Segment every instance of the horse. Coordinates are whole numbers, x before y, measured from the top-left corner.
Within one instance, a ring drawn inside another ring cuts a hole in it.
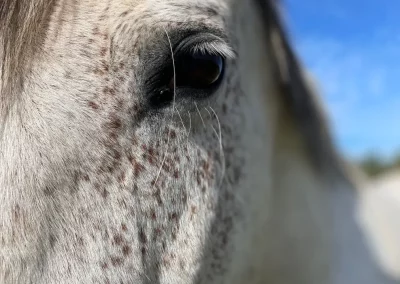
[[[309,284],[332,283],[393,283],[377,266],[354,215],[359,188],[356,170],[346,164],[334,146],[322,104],[313,89],[312,81],[293,50],[281,20],[278,1],[270,0],[86,0],[3,0],[0,4],[1,79],[0,102],[0,283],[133,283],[137,284],[166,283],[250,283]]]

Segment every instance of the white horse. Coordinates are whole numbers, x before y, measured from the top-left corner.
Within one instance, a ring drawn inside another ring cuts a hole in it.
[[[301,68],[284,33],[274,1],[164,0],[3,0],[0,4],[0,53],[1,60],[0,123],[0,283],[194,283],[277,283],[281,284],[362,283],[391,283],[377,268],[365,245],[354,215],[357,193],[348,168],[335,151],[320,108],[305,79]]]

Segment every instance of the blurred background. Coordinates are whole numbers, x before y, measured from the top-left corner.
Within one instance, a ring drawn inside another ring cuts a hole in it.
[[[377,2],[377,0],[302,0],[283,0],[285,17],[294,44],[305,65],[316,77],[329,114],[337,145],[349,160],[360,165],[369,176],[373,177],[400,167],[400,0],[388,0]]]

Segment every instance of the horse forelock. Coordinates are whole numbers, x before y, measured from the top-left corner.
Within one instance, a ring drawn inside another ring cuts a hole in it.
[[[0,67],[0,114],[4,114],[1,110],[8,107],[12,98],[12,94],[18,93],[23,85],[22,77],[25,71],[29,70],[30,64],[43,41],[45,33],[44,30],[47,24],[51,10],[56,0],[39,0],[35,1],[25,0],[3,0],[0,4]]]

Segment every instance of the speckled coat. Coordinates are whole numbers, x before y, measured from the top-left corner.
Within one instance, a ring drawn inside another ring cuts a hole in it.
[[[57,0],[20,3],[33,9],[20,15],[17,7],[10,13],[0,8],[3,23],[16,24],[6,18],[23,20],[21,15],[33,17],[32,33],[25,35],[22,28],[16,28],[33,47],[11,46],[8,41],[16,41],[4,26],[0,35],[3,45],[1,108],[0,170],[0,283],[117,283],[152,284],[227,283],[231,284],[286,283],[315,284],[332,283],[332,241],[334,223],[330,209],[330,191],[334,185],[350,186],[332,149],[320,109],[306,84],[299,67],[293,62],[279,25],[273,21],[275,12],[262,19],[256,12],[262,9],[249,1],[185,0]],[[157,111],[145,104],[152,91],[149,80],[164,62],[171,62],[171,48],[187,35],[205,32],[219,37],[221,52],[226,55],[224,80],[207,100],[184,102]],[[12,55],[22,60],[12,68]],[[37,17],[35,10],[40,8],[47,12]]]

